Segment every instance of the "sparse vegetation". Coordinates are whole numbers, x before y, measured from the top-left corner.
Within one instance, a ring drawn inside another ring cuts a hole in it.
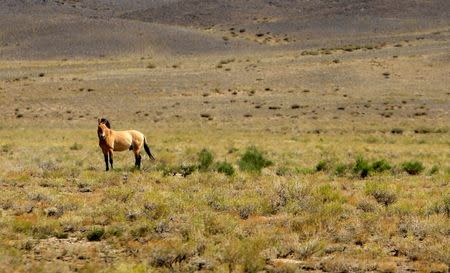
[[[388,190],[387,185],[383,183],[372,182],[368,182],[366,185],[366,194],[371,195],[377,202],[386,206],[387,206],[395,202],[397,199],[396,195],[392,191]]]
[[[323,160],[322,160],[318,162],[315,167],[315,170],[318,172],[327,170],[328,166],[328,165],[327,161]]]
[[[258,150],[255,146],[252,146],[248,148],[242,156],[238,163],[241,170],[246,171],[260,173],[262,169],[271,165],[272,165],[272,162],[266,158],[262,152]]]
[[[353,171],[354,173],[362,178],[363,178],[367,177],[370,173],[372,169],[368,161],[365,160],[362,156],[358,156],[353,167]]]
[[[390,170],[392,168],[390,164],[384,159],[379,160],[375,161],[374,161],[371,166],[371,169],[375,172],[382,172]]]
[[[217,172],[226,174],[226,175],[230,176],[234,175],[235,171],[234,166],[229,163],[225,161],[221,162],[218,162],[216,166],[216,168]]]
[[[392,239],[385,239],[395,246],[409,226],[396,228],[393,220],[411,216],[421,225],[429,224],[427,217],[444,217],[433,220],[436,226],[445,224],[449,217],[449,203],[445,193],[433,198],[433,192],[420,192],[422,177],[398,175],[387,159],[367,160],[375,155],[357,156],[352,164],[338,163],[330,155],[321,160],[314,159],[314,151],[300,157],[291,157],[286,151],[296,150],[269,145],[266,153],[252,145],[245,149],[239,144],[216,145],[210,149],[202,149],[203,141],[183,146],[178,153],[159,151],[161,161],[152,164],[144,159],[143,171],[121,169],[108,173],[89,168],[90,164],[102,166],[96,150],[87,149],[82,138],[67,138],[60,149],[43,151],[33,150],[39,155],[45,154],[47,158],[33,164],[32,158],[24,160],[44,171],[45,176],[30,176],[10,171],[2,173],[2,182],[9,193],[0,197],[0,204],[9,222],[1,227],[3,233],[11,232],[27,240],[33,240],[34,244],[25,244],[28,249],[38,247],[45,252],[44,243],[68,240],[79,247],[76,256],[91,257],[83,247],[87,241],[103,245],[106,252],[110,249],[143,251],[148,248],[151,253],[147,267],[155,270],[200,268],[213,270],[223,264],[232,268],[245,267],[249,270],[265,268],[276,259],[303,259],[310,264],[328,253],[343,253],[339,249],[350,249],[356,251],[360,244],[366,244],[372,234],[383,237],[388,226],[392,233]],[[17,145],[8,140],[1,146],[0,155],[5,160],[19,160],[20,155],[15,153]],[[67,152],[67,161],[57,161],[59,153],[75,144],[83,145],[82,149]],[[304,137],[324,139],[314,144],[327,145],[340,137],[329,138],[324,134]],[[429,232],[426,240],[444,241],[441,233]],[[13,188],[22,182],[29,195],[23,196]],[[366,146],[366,138],[352,138],[360,148]],[[166,147],[175,147],[182,135],[177,135]],[[113,254],[126,258],[129,265],[139,261],[122,254]],[[220,243],[226,256],[219,256],[215,244]],[[82,164],[74,166],[70,163],[80,157],[86,158]],[[271,142],[275,139],[255,139],[261,145]],[[360,221],[368,221],[369,229],[357,226]],[[366,179],[340,179],[348,174]],[[334,156],[344,155],[347,151],[342,146]],[[292,142],[277,142],[295,144],[302,138],[290,138]],[[433,174],[438,179],[448,175],[442,172]],[[90,206],[82,206],[84,198],[89,198]],[[374,243],[377,249],[386,249],[384,244]],[[237,162],[238,170],[230,163],[224,158]],[[433,202],[420,202],[426,195]],[[333,228],[337,231],[330,236],[328,228]],[[436,261],[446,261],[440,253]],[[118,158],[115,163],[120,167],[122,159]],[[247,251],[249,247],[255,248],[250,255]],[[274,164],[278,167],[261,170]],[[410,202],[416,202],[416,207],[411,207]],[[283,233],[276,231],[283,226]],[[375,176],[382,171],[384,176]],[[431,133],[428,137],[437,137]],[[142,257],[139,251],[136,257]],[[258,260],[251,260],[254,255]]]
[[[213,163],[214,157],[212,153],[208,150],[206,149],[202,149],[202,150],[198,155],[198,164],[199,162],[198,168],[199,170],[204,171],[208,170],[212,163]]]
[[[439,173],[439,166],[437,165],[433,165],[429,172],[429,175],[435,175]]]
[[[335,167],[335,175],[339,176],[343,176],[345,173],[348,167],[346,166],[348,165],[342,164],[337,164]]]
[[[76,142],[74,144],[70,146],[70,150],[80,150],[84,147],[82,145]]]
[[[104,235],[105,234],[105,230],[103,228],[97,227],[95,227],[91,229],[93,230],[88,231],[86,235],[87,240],[90,241],[100,241]]]
[[[392,134],[401,134],[399,135],[403,134],[404,130],[401,128],[393,128],[391,131]]]
[[[421,162],[419,161],[414,160],[412,161],[407,161],[402,163],[401,166],[404,171],[411,175],[417,175],[421,173],[425,168]]]

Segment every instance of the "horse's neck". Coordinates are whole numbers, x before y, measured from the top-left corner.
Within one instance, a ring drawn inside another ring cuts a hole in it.
[[[109,136],[113,135],[114,131],[115,130],[109,129],[108,128],[105,132],[106,135]]]

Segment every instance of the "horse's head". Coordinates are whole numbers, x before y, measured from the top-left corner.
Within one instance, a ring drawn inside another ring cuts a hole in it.
[[[107,131],[109,130],[110,126],[109,121],[103,118],[102,119],[98,119],[98,128],[97,133],[100,140],[104,140],[106,139]]]
[[[104,123],[108,129],[111,129],[110,123],[106,118],[102,118],[100,119],[99,120],[99,124],[102,123]]]

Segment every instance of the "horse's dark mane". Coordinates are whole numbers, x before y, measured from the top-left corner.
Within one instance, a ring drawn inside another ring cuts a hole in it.
[[[110,124],[110,122],[105,118],[101,118],[100,123],[104,123],[108,129],[111,129]]]

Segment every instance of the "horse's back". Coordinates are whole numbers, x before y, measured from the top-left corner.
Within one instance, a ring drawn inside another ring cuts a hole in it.
[[[114,150],[119,151],[136,149],[140,149],[142,146],[144,142],[144,134],[136,130],[127,130],[125,131],[115,131],[115,145]]]
[[[144,141],[144,134],[142,132],[135,130],[127,130],[129,131],[125,131],[131,134],[133,139],[133,141],[137,141],[142,142]]]

